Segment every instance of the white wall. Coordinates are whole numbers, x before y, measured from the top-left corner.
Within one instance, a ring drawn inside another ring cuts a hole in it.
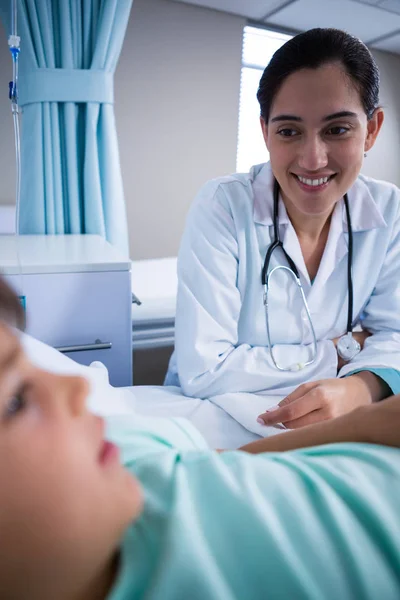
[[[385,113],[384,123],[375,145],[364,161],[362,172],[369,176],[393,182],[400,187],[400,56],[380,51],[372,51],[380,70],[381,81],[380,92],[380,101]]]
[[[197,190],[207,179],[235,171],[242,34],[245,19],[168,0],[134,0],[126,38],[115,78],[116,114],[128,215],[132,258],[153,258],[176,254],[187,210]],[[375,55],[381,71],[381,96],[387,119],[376,145],[365,160],[363,172],[374,177],[390,180],[400,185],[400,57],[377,51]],[[4,31],[0,29],[0,204],[12,202],[14,198],[14,142],[7,87],[11,71],[11,60]]]
[[[235,171],[242,41],[245,19],[167,0],[134,0],[128,29],[116,75],[116,114],[129,225],[131,255],[134,259],[176,255],[188,207],[200,186],[208,179]]]

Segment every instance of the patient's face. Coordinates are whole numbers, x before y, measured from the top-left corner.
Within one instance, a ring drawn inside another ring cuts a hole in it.
[[[0,323],[0,597],[3,583],[19,573],[19,580],[14,584],[29,587],[38,576],[42,582],[47,578],[63,580],[63,574],[82,569],[82,573],[100,563],[105,565],[115,551],[122,533],[131,520],[139,514],[142,500],[139,485],[120,464],[117,449],[103,443],[103,420],[88,413],[84,407],[88,384],[81,378],[55,376],[36,369],[27,361],[16,339],[6,326]]]

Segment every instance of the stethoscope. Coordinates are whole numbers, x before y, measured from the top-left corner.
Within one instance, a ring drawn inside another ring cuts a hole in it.
[[[262,271],[262,284],[264,287],[264,304],[266,312],[266,319],[268,343],[271,357],[275,367],[281,371],[297,371],[303,369],[315,362],[317,354],[317,340],[308,305],[297,268],[293,261],[284,248],[280,238],[279,229],[278,209],[279,203],[279,194],[280,188],[276,179],[274,182],[274,200],[273,219],[274,239],[268,248],[265,259]],[[268,296],[272,276],[279,268],[287,271],[294,279],[298,287],[307,316],[312,334],[312,339],[313,351],[310,360],[304,363],[295,363],[286,368],[279,365],[274,356],[270,333]],[[348,290],[348,303],[347,332],[339,338],[337,345],[337,352],[344,360],[348,361],[355,357],[361,349],[359,344],[352,334],[353,296],[352,267],[353,245],[353,236],[350,213],[347,194],[344,194],[344,201],[346,212],[348,231],[348,257],[347,268]],[[268,271],[272,254],[277,248],[281,248],[289,266],[279,265],[275,267],[269,272]]]

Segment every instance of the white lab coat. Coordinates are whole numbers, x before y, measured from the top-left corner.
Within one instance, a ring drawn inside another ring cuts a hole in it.
[[[273,178],[270,164],[254,166],[248,174],[237,174],[210,181],[201,189],[190,210],[178,258],[178,288],[174,351],[165,383],[180,385],[185,395],[203,398],[231,392],[267,393],[283,397],[304,382],[337,377],[337,354],[332,339],[345,333],[348,309],[347,263],[348,247],[347,221],[343,199],[338,202],[333,212],[328,240],[316,278],[311,285],[297,236],[281,201],[279,205],[279,228],[285,249],[296,264],[309,306],[318,344],[317,358],[313,364],[298,372],[281,372],[273,366],[268,345],[261,273],[266,252],[273,235]],[[353,249],[354,325],[362,318],[364,327],[373,333],[360,353],[338,373],[338,377],[367,367],[400,369],[400,190],[391,184],[360,176],[348,193],[353,232]],[[272,280],[269,294],[271,339],[277,359],[285,366],[306,361],[312,349],[312,335],[297,286],[285,271],[279,269]],[[273,252],[270,267],[287,264],[281,249]]]

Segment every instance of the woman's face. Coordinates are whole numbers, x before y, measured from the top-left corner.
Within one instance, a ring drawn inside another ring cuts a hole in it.
[[[54,582],[71,581],[84,577],[108,562],[115,552],[124,529],[140,513],[142,501],[139,485],[121,465],[117,449],[104,443],[104,427],[102,419],[87,412],[84,405],[88,390],[86,380],[76,377],[56,376],[34,368],[26,359],[16,338],[5,325],[0,322],[0,537],[1,541],[0,564],[0,597],[34,598],[33,590],[40,584],[43,598],[48,580],[49,591]],[[7,586],[13,590],[13,595],[4,595]]]
[[[351,187],[358,175],[362,165],[364,152],[373,146],[383,120],[383,112],[377,108],[372,119],[368,121],[357,89],[338,63],[324,65],[317,69],[302,69],[287,77],[275,97],[271,108],[268,124],[261,118],[261,124],[265,141],[270,154],[272,170],[279,183],[283,197],[289,213],[303,217],[324,217],[330,214],[335,204]]]

